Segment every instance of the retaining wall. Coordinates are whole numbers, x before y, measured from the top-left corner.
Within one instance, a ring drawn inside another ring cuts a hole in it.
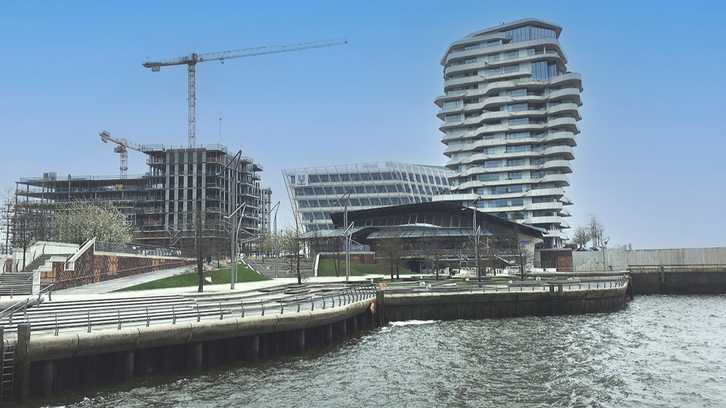
[[[574,272],[584,272],[609,270],[622,271],[633,265],[700,265],[704,264],[717,265],[726,265],[726,247],[715,247],[711,248],[685,248],[663,249],[639,249],[635,250],[613,249],[607,249],[603,251],[572,251]]]
[[[634,294],[717,294],[726,293],[726,270],[705,272],[701,271],[685,271],[643,272],[634,272],[630,274],[632,282]]]
[[[391,294],[383,294],[383,314],[386,321],[417,320],[446,320],[513,317],[539,315],[575,314],[618,311],[627,304],[629,298],[626,286],[621,288],[545,292],[451,293]]]
[[[210,367],[238,360],[253,361],[282,354],[302,352],[311,347],[327,345],[355,334],[358,330],[368,328],[374,324],[372,300],[368,299],[338,308],[280,315],[254,316],[221,320],[171,324],[84,333],[30,336],[26,341],[22,341],[24,331],[19,328],[16,367],[15,395],[18,400],[24,400],[30,396],[46,396],[66,390],[106,383],[122,382],[132,377]]]
[[[148,272],[193,264],[194,259],[157,256],[144,256],[132,254],[101,252],[96,252],[92,245],[73,262],[72,269],[67,262],[53,262],[51,271],[41,273],[41,280],[43,284],[53,283],[55,289],[63,289]]]

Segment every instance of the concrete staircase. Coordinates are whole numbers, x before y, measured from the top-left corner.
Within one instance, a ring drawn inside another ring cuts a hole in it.
[[[245,260],[252,269],[266,277],[271,278],[286,278],[297,277],[296,262],[294,258],[247,258]],[[308,278],[314,276],[313,266],[313,260],[301,257],[300,260],[300,270],[302,278]],[[277,276],[274,275],[277,270]]]

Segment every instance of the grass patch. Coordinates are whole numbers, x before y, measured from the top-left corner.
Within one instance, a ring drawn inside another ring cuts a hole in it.
[[[376,274],[383,275],[390,275],[388,269],[388,265],[380,264],[364,264],[351,260],[350,265],[350,272],[351,276],[356,276]],[[318,276],[336,276],[334,259],[320,259],[318,267]],[[341,276],[345,276],[345,260],[340,260],[339,275]],[[402,275],[414,273],[401,264],[399,272]]]
[[[116,292],[158,289],[197,286],[198,282],[197,272],[190,272],[156,280],[125,288],[119,290]],[[205,285],[230,283],[230,268],[223,268],[203,273],[205,278],[211,277],[212,282],[205,281]],[[267,278],[258,274],[243,264],[239,264],[237,270],[237,276],[236,283],[266,280]]]

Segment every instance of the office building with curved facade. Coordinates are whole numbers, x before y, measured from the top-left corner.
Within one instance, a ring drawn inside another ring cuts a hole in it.
[[[566,58],[559,41],[562,27],[536,19],[524,19],[475,32],[451,44],[443,57],[444,94],[435,100],[440,109],[437,115],[443,122],[440,129],[444,134],[442,141],[446,146],[445,154],[450,159],[445,166],[454,172],[450,180],[452,194],[437,199],[462,201],[503,218],[533,225],[545,230],[545,247],[560,247],[566,237],[563,230],[569,228],[565,218],[570,215],[565,207],[572,203],[565,195],[577,135],[582,88],[580,75],[568,71]]]
[[[355,210],[415,203],[430,202],[435,195],[449,193],[448,180],[453,174],[443,167],[392,162],[372,162],[335,166],[331,166],[283,170],[283,175],[295,218],[305,232],[334,229],[330,214],[343,211],[346,202],[349,210]]]

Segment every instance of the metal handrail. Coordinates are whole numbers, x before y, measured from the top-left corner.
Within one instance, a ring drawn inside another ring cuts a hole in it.
[[[170,322],[175,325],[179,320],[196,321],[213,319],[222,320],[231,316],[243,318],[253,315],[296,313],[306,310],[313,310],[325,301],[325,309],[331,304],[338,307],[362,300],[375,298],[376,289],[375,285],[367,284],[347,287],[320,294],[293,295],[286,298],[266,299],[247,301],[243,299],[211,299],[207,301],[192,301],[188,299],[179,299],[189,302],[185,304],[159,304],[136,305],[129,307],[110,307],[97,310],[86,308],[63,310],[60,316],[57,311],[41,317],[30,318],[26,316],[13,322],[12,316],[22,309],[29,300],[18,302],[21,306],[13,305],[6,314],[0,314],[0,323],[8,334],[17,331],[17,321],[26,321],[31,323],[31,331],[51,331],[55,336],[65,329],[84,329],[88,332],[92,332],[94,327],[103,326],[106,330],[114,327],[119,330],[124,327],[143,325],[149,326],[153,323]],[[332,303],[327,302],[330,298],[334,299]],[[49,293],[52,288],[46,287]]]

